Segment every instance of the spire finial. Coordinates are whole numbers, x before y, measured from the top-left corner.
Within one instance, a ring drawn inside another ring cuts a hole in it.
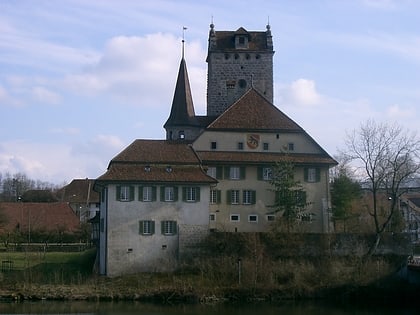
[[[184,48],[185,44],[185,30],[187,30],[187,27],[183,26],[182,39],[182,59],[184,59],[185,47]]]

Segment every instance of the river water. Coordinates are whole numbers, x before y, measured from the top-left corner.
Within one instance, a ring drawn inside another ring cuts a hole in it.
[[[114,315],[191,315],[199,314],[200,315],[412,315],[420,313],[418,309],[401,306],[393,307],[383,307],[371,305],[367,306],[343,305],[330,305],[318,302],[286,302],[274,305],[265,303],[263,304],[239,305],[232,304],[226,305],[161,305],[132,302],[53,302],[46,301],[42,302],[0,303],[0,314],[64,314],[68,315],[72,314],[91,315],[95,314]]]

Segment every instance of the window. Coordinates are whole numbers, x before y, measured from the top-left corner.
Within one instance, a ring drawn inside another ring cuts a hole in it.
[[[254,204],[255,204],[256,195],[256,191],[252,190],[243,190],[243,204],[249,204],[247,205]]]
[[[210,177],[216,178],[217,174],[217,168],[215,167],[208,167],[207,171],[207,175],[212,176]]]
[[[210,221],[216,221],[216,214],[214,213],[210,213],[209,218]]]
[[[200,200],[200,188],[198,187],[183,187],[183,201],[190,202],[196,202]]]
[[[156,199],[156,187],[150,186],[142,186],[140,187],[139,188],[139,200],[141,201],[148,202],[155,201]]]
[[[211,141],[211,148],[212,150],[216,150],[217,148],[217,142],[213,141],[212,143]]]
[[[228,203],[233,204],[238,204],[240,203],[239,194],[240,193],[239,190],[228,190],[227,193],[227,199]]]
[[[240,179],[241,178],[240,173],[240,167],[236,167],[237,166],[233,167],[230,167],[229,170],[229,179],[236,180]]]
[[[313,168],[305,168],[304,171],[304,177],[306,182],[319,182],[320,180],[320,170],[321,169],[312,167]]]
[[[130,201],[134,200],[134,186],[130,186],[126,185],[124,186],[117,186],[116,193],[117,191],[117,194],[116,199],[120,201]]]
[[[271,214],[272,215],[267,215],[266,218],[267,221],[271,222],[275,221],[276,216]]]
[[[263,144],[263,150],[268,151],[269,149],[269,143],[265,142]]]
[[[294,151],[294,143],[288,143],[288,150],[290,151]]]
[[[214,178],[218,179],[222,179],[223,175],[223,167],[218,167],[210,166],[212,167],[208,167],[207,171],[207,175],[208,175]]]
[[[239,150],[243,150],[243,142],[238,142],[237,145],[237,149]]]
[[[178,199],[178,189],[177,187],[167,186],[165,187],[161,187],[161,201],[170,202],[179,200]]]
[[[270,167],[263,167],[262,172],[263,181],[264,180],[271,180],[272,178],[272,168]]]
[[[150,220],[141,220],[143,221],[139,221],[139,234],[144,235],[150,235],[154,234],[155,230],[155,222]]]
[[[179,139],[185,139],[185,132],[182,130],[178,132],[180,133],[177,135],[179,135]]]
[[[177,232],[177,222],[175,221],[162,221],[161,224],[161,233],[164,235],[175,235]]]
[[[225,167],[225,178],[233,180],[240,180],[245,179],[245,173],[246,169],[245,167],[235,166]]]
[[[245,43],[245,37],[239,37],[238,42],[240,43],[238,44],[244,45]]]
[[[213,204],[219,204],[221,201],[221,191],[219,190],[210,190],[210,203]]]
[[[239,222],[240,220],[240,215],[238,214],[231,214],[230,217],[230,221],[233,222]]]
[[[253,215],[249,215],[248,218],[248,222],[255,223],[259,222],[258,221],[258,215],[252,214]]]

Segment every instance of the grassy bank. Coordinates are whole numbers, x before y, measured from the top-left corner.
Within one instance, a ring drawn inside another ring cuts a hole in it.
[[[302,245],[282,237],[282,243],[273,247],[273,240],[249,234],[245,236],[231,235],[210,239],[191,255],[183,260],[176,272],[166,273],[144,273],[111,278],[98,276],[93,271],[96,250],[69,253],[61,252],[0,252],[0,262],[13,261],[13,268],[0,272],[0,297],[11,300],[40,299],[63,300],[125,300],[148,301],[163,303],[213,303],[225,301],[244,301],[248,302],[261,301],[278,301],[286,299],[330,299],[364,301],[393,301],[410,300],[415,303],[417,299],[412,293],[418,290],[402,279],[394,276],[407,257],[401,256],[375,256],[368,260],[355,256],[316,255],[317,256],[283,255]]]

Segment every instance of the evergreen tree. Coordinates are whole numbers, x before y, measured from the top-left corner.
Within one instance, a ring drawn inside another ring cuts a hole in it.
[[[286,224],[287,232],[291,232],[297,223],[303,221],[309,221],[311,218],[311,214],[304,212],[309,204],[306,200],[306,192],[300,182],[294,179],[294,175],[295,169],[293,163],[285,160],[277,163],[273,170],[271,184],[275,193],[275,203],[270,207],[274,208],[274,213],[278,213],[285,222]]]

